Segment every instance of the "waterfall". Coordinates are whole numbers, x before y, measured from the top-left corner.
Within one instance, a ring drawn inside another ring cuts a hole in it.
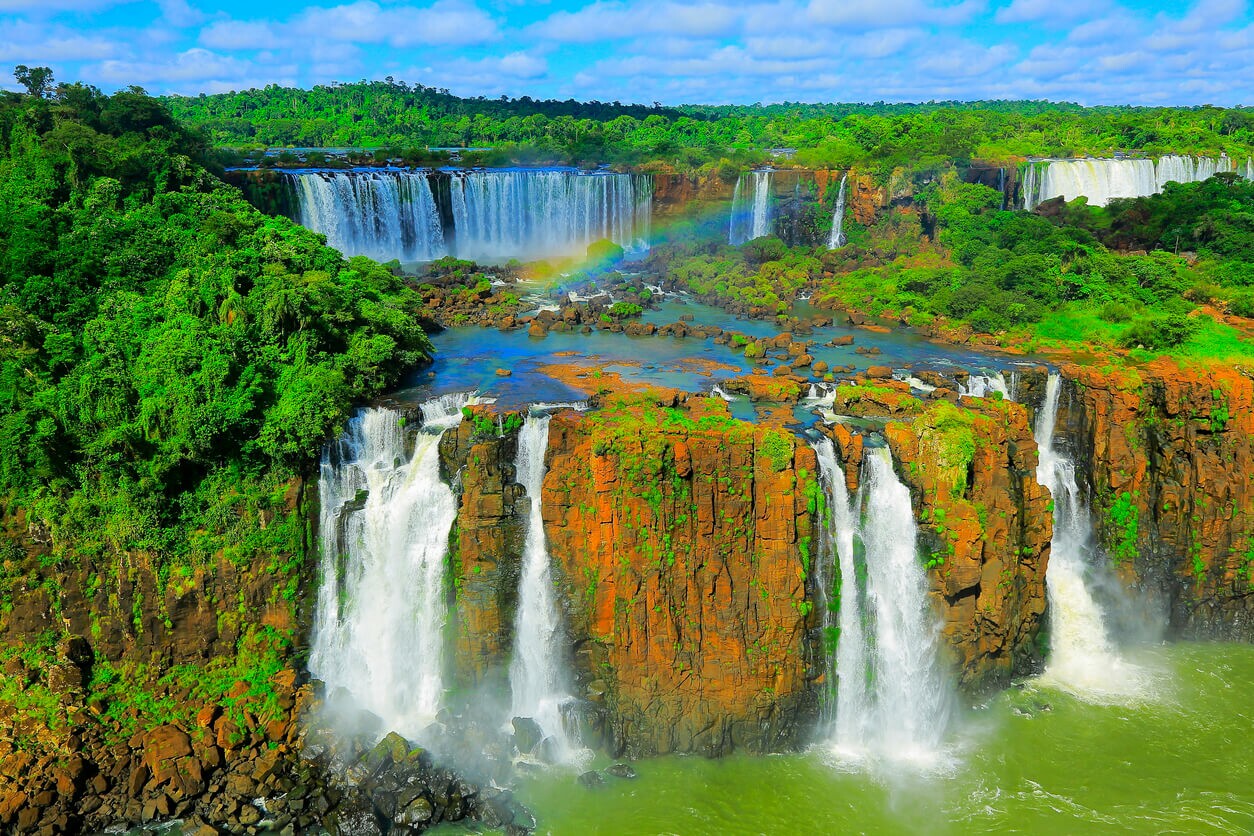
[[[457,257],[480,260],[561,255],[583,255],[589,243],[607,238],[626,248],[645,247],[649,230],[652,197],[651,182],[647,176],[623,174],[585,174],[569,171],[544,171],[505,170],[468,172],[452,176],[450,193],[455,234],[453,248]]]
[[[862,470],[862,488],[852,504],[830,440],[815,444],[831,517],[820,526],[821,566],[835,558],[840,576],[833,585],[838,603],[834,663],[837,678],[836,715],[831,734],[832,747],[842,756],[858,758],[869,756],[927,763],[935,759],[950,717],[950,687],[942,673],[938,654],[940,623],[931,611],[926,573],[917,553],[917,531],[908,489],[897,477],[887,448],[868,448]],[[857,543],[862,543],[866,588],[860,589]],[[826,597],[826,575],[815,573]],[[823,625],[830,630],[830,615]]]
[[[523,485],[530,502],[515,626],[514,651],[509,673],[512,694],[511,717],[531,717],[552,742],[553,753],[559,762],[569,761],[575,749],[562,714],[562,707],[571,701],[568,667],[563,651],[562,618],[553,583],[542,514],[542,494],[550,416],[531,410],[520,432],[516,465],[518,482]]]
[[[729,230],[729,244],[739,245],[753,239],[769,235],[772,229],[771,198],[772,170],[757,170],[739,176],[733,193],[732,212]],[[743,186],[745,180],[750,177],[753,182],[752,196],[746,199]]]
[[[1011,394],[1004,373],[999,371],[993,374],[975,374],[969,375],[966,384],[959,384],[959,396],[986,398],[995,393],[1000,393],[1004,399],[1011,400]]]
[[[311,230],[325,234],[329,245],[348,255],[365,255],[380,261],[398,259],[403,262],[428,261],[448,254],[439,210],[426,174],[391,171],[320,172],[284,173],[283,177],[292,178],[298,206],[298,222]]]
[[[1157,160],[1125,158],[1109,159],[1091,158],[1042,161],[1027,164],[1024,192],[1024,207],[1029,210],[1045,200],[1061,196],[1068,202],[1084,195],[1091,205],[1103,206],[1116,198],[1144,197],[1160,192],[1168,182],[1201,182],[1218,172],[1238,170],[1237,164],[1227,157],[1194,157],[1178,155],[1165,155]]]
[[[452,253],[464,259],[487,260],[584,254],[588,244],[606,237],[629,249],[647,246],[651,220],[652,180],[645,175],[603,173],[589,174],[567,170],[491,170],[454,173],[450,178],[444,213],[431,187],[431,171],[356,170],[339,172],[284,172],[293,182],[299,224],[326,235],[330,245],[349,255],[366,255],[378,260],[429,261]],[[441,217],[452,218],[447,229]]]
[[[1049,489],[1054,504],[1051,552],[1046,575],[1047,598],[1049,607],[1051,652],[1043,680],[1083,697],[1099,701],[1113,697],[1130,696],[1140,689],[1139,671],[1122,660],[1111,642],[1104,615],[1090,587],[1089,555],[1092,551],[1093,525],[1076,481],[1074,463],[1053,446],[1061,383],[1060,374],[1052,373],[1048,376],[1045,401],[1037,417],[1034,433],[1039,453],[1037,482]]]
[[[456,514],[456,499],[439,474],[439,442],[443,431],[460,419],[460,413],[437,404],[430,411],[439,420],[415,433],[407,433],[399,413],[386,409],[364,409],[351,419],[342,436],[326,448],[320,467],[321,582],[316,609],[309,670],[331,690],[345,688],[359,707],[371,711],[383,721],[383,727],[415,740],[438,712],[444,689],[443,629],[446,619],[446,563],[449,533]]]
[[[855,521],[844,472],[837,463],[833,441],[825,437],[814,443],[822,486],[827,500],[826,517],[819,520],[820,554],[815,570],[824,640],[828,653],[828,669],[834,673],[835,703],[835,721],[831,728],[831,737],[837,747],[849,751],[864,743],[871,707],[868,701],[866,660],[867,644],[855,563]],[[837,576],[830,581],[827,576],[827,565],[836,562]]]
[[[832,225],[828,245],[829,250],[837,249],[845,245],[847,240],[843,230],[843,223],[846,205],[846,187],[847,175],[842,175],[834,208]]]

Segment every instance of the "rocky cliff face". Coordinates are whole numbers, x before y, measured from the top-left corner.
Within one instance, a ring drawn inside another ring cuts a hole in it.
[[[785,431],[733,422],[721,401],[662,392],[620,398],[602,413],[558,413],[551,421],[543,509],[554,573],[564,593],[569,649],[587,705],[585,739],[619,753],[774,751],[804,744],[815,709],[807,681],[809,612],[806,593],[812,522],[797,473],[814,473],[813,453]],[[507,667],[521,547],[521,530],[508,504],[519,495],[509,467],[500,462],[513,443],[502,438],[467,446],[466,462],[492,462],[482,475],[463,470],[462,518],[459,522],[457,670],[470,678],[498,676]],[[465,636],[464,629],[485,630],[487,635]]]
[[[461,489],[460,504],[450,550],[455,589],[454,628],[454,670],[457,681],[464,686],[476,686],[489,682],[504,688],[513,627],[525,527],[525,506],[515,507],[524,490],[515,481],[516,434],[485,438],[476,436],[473,422],[465,422],[445,434],[440,445],[445,476],[451,481],[460,478]]]
[[[290,551],[243,564],[224,558],[193,569],[155,570],[145,555],[93,559],[79,569],[71,559],[56,560],[42,535],[4,539],[4,607],[0,609],[0,829],[4,833],[95,833],[114,826],[182,819],[186,833],[267,833],[323,827],[334,833],[377,834],[398,823],[418,832],[443,820],[473,819],[495,827],[523,815],[504,794],[471,785],[394,735],[375,747],[378,731],[365,716],[356,721],[360,735],[322,722],[318,709],[324,698],[302,670],[299,651],[309,628],[300,605],[312,587],[314,561],[303,560],[312,545],[312,499],[299,479],[290,484],[283,505],[250,522],[272,527],[285,517],[297,522]]]
[[[1184,634],[1254,640],[1254,381],[1250,370],[1216,365],[1184,368],[1164,359],[1132,370],[1068,365],[1063,375],[1074,383],[1063,402],[1059,420],[1076,444],[1094,497],[1095,516],[1107,554],[1125,577],[1158,595],[1169,609],[1171,631]]]
[[[551,421],[543,509],[550,552],[565,606],[566,639],[588,707],[585,734],[615,753],[777,751],[807,744],[813,732],[826,664],[817,625],[813,562],[817,554],[814,454],[806,443],[779,426],[733,422],[720,401],[666,391],[609,397],[598,412],[557,414]],[[852,389],[838,408],[851,414],[894,414],[884,431],[921,520],[921,551],[929,570],[951,660],[966,690],[983,690],[1033,666],[1045,602],[1044,581],[1051,532],[1048,494],[1035,482],[1036,448],[1024,406],[990,400],[920,402],[893,380]],[[512,476],[510,438],[470,442],[463,427],[452,442],[468,465],[478,460],[480,472],[464,469],[458,540],[457,669],[465,682],[498,681],[508,663],[521,541]],[[851,486],[856,488],[863,439],[839,426],[833,430]]]
[[[0,698],[0,762],[0,824],[21,832],[90,832],[120,822],[137,822],[172,816],[199,817],[243,827],[258,823],[238,818],[241,793],[225,808],[228,775],[251,776],[263,749],[273,751],[258,788],[278,772],[277,761],[291,756],[299,689],[292,656],[301,639],[296,607],[301,580],[296,570],[311,532],[297,521],[294,565],[289,557],[235,563],[222,555],[208,565],[156,569],[146,555],[96,555],[90,560],[53,552],[52,543],[35,532],[6,540],[4,607],[0,620],[0,657],[5,662]],[[279,518],[305,520],[308,510],[304,483],[293,481],[281,506],[250,522],[276,526]]]
[[[592,694],[602,690],[610,718],[609,747],[637,754],[680,752],[775,751],[800,745],[811,727],[815,701],[807,686],[807,579],[812,524],[798,471],[815,472],[813,452],[780,429],[739,425],[719,415],[724,405],[704,400],[683,415],[664,404],[642,403],[627,414],[607,420],[554,419],[551,468],[545,487],[545,508],[552,553],[570,592],[572,630],[579,636],[577,664]]]

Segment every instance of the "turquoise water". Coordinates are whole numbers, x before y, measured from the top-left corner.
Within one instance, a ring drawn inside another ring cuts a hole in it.
[[[798,834],[821,833],[912,834],[1108,834],[1112,833],[1247,834],[1254,832],[1254,646],[1182,643],[1142,652],[1135,661],[1153,671],[1153,691],[1138,704],[1094,706],[1048,688],[1012,689],[969,712],[939,766],[924,770],[894,764],[848,765],[822,750],[796,755],[725,758],[673,757],[635,762],[639,777],[631,781],[607,777],[607,785],[591,790],[578,785],[571,774],[547,773],[520,785],[517,795],[537,814],[542,834]]]
[[[589,334],[551,332],[543,339],[529,336],[524,328],[506,332],[475,327],[450,328],[431,337],[437,353],[434,364],[418,373],[396,397],[408,399],[474,389],[497,398],[500,405],[508,408],[539,401],[563,401],[582,398],[580,393],[538,371],[541,366],[554,362],[600,365],[632,382],[672,387],[691,392],[708,392],[716,382],[749,372],[754,366],[732,348],[701,338],[637,337],[597,330]],[[1011,368],[1012,359],[985,354],[962,347],[934,343],[903,327],[882,334],[844,324],[817,329],[803,338],[814,341],[813,356],[830,364],[863,370],[872,365],[890,365],[898,368],[961,367],[973,371]],[[696,324],[713,325],[759,337],[771,337],[781,332],[772,322],[739,318],[710,305],[669,299],[645,315],[644,320],[659,325],[677,322],[682,314],[693,314]],[[853,335],[855,346],[823,347],[835,336]],[[856,352],[857,347],[876,347],[882,353],[870,357]],[[497,369],[509,369],[510,377],[498,376]]]

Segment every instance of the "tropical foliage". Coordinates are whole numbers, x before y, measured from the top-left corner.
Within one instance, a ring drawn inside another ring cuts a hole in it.
[[[354,402],[379,391],[431,351],[411,312],[418,298],[387,269],[365,259],[345,260],[315,235],[281,218],[265,217],[205,170],[205,143],[176,122],[164,104],[134,89],[109,96],[77,83],[51,88],[42,77],[29,95],[8,94],[0,103],[0,498],[9,519],[20,511],[25,525],[51,542],[54,559],[136,551],[187,562],[222,553],[245,560],[272,549],[285,530],[264,524],[283,506],[284,483],[306,470]]]
[[[813,105],[647,107],[614,103],[456,97],[443,90],[388,80],[299,89],[274,86],[224,94],[169,98],[175,116],[207,131],[214,144],[235,146],[392,147],[392,155],[423,161],[429,147],[490,147],[494,150],[471,157],[473,161],[659,163],[688,169],[726,160],[736,166],[769,159],[768,149],[794,147],[798,164],[888,172],[899,166],[922,168],[971,159],[1003,160],[1028,156],[1108,155],[1117,149],[1138,149],[1150,153],[1227,153],[1245,158],[1254,148],[1254,115],[1244,109],[1096,107],[1034,101],[965,103]]]

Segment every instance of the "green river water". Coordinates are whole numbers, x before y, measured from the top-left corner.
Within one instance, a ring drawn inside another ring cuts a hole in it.
[[[967,711],[953,734],[945,765],[923,772],[887,763],[852,768],[819,748],[806,754],[712,759],[675,757],[638,761],[636,780],[609,778],[604,786],[590,790],[577,784],[572,773],[549,772],[531,778],[517,789],[519,797],[536,813],[543,834],[966,834],[989,833],[1054,834],[1254,834],[1254,646],[1218,644],[1174,644],[1137,652],[1133,661],[1151,671],[1151,691],[1135,702],[1112,705],[1089,704],[1059,691],[1033,685],[1000,693],[984,706]]]

